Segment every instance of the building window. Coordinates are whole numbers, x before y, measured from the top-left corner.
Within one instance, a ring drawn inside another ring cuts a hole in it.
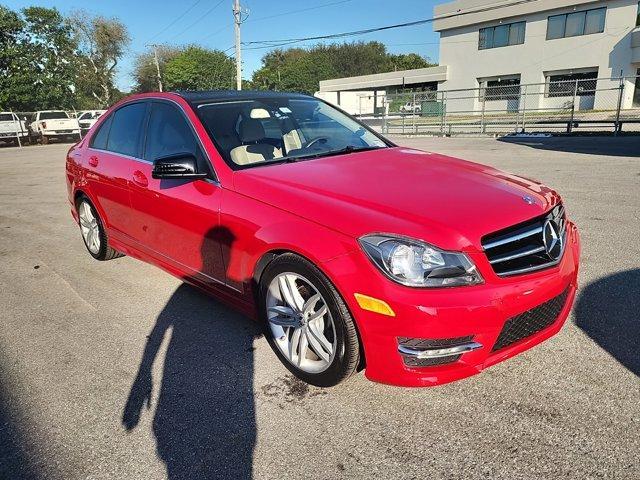
[[[546,74],[546,81],[547,86],[546,91],[547,97],[572,97],[575,93],[579,96],[591,96],[595,95],[597,83],[598,70],[585,72],[562,74]]]
[[[479,29],[479,50],[515,45],[523,44],[525,39],[525,34],[526,22],[518,22],[515,23]]]
[[[546,39],[548,40],[592,34],[604,32],[606,15],[606,7],[596,9],[560,15],[555,15],[548,18],[547,34]]]
[[[638,2],[638,11],[636,19],[636,26],[640,26],[640,2]]]
[[[512,76],[508,77],[504,77],[487,79],[477,79],[480,86],[480,101],[516,100],[520,98],[520,76]]]

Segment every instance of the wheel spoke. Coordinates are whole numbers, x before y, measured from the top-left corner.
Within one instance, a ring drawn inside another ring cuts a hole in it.
[[[295,329],[293,333],[289,342],[289,358],[293,363],[293,357],[296,352],[297,352],[301,336],[301,329],[299,329],[301,328]]]
[[[312,313],[314,308],[316,305],[321,299],[322,298],[320,294],[316,294],[312,296],[311,296],[304,304],[302,309],[305,314]]]
[[[88,203],[87,202],[83,202],[83,209],[85,218],[90,222],[92,219],[93,221],[93,215],[90,208]]]
[[[307,331],[307,339],[309,344],[318,357],[327,362],[331,361],[330,360],[331,348],[329,344],[329,352],[324,348],[320,341],[315,337],[315,333],[309,328]]]
[[[330,355],[333,351],[332,343],[328,341],[324,335],[323,331],[318,329],[315,324],[309,324],[308,327],[309,336],[315,340],[319,344],[322,349]],[[317,352],[320,356],[319,352]]]
[[[324,316],[328,311],[327,305],[323,305],[318,311],[312,313],[308,318],[308,322],[313,322],[324,317]]]
[[[289,275],[283,275],[278,278],[279,287],[283,301],[288,304],[288,306],[298,313],[301,309],[302,303],[297,301],[296,294],[301,299],[300,295],[295,284],[295,278]]]
[[[96,228],[93,232],[94,236],[94,247],[96,251],[97,252],[100,248],[100,243],[99,232]]]
[[[308,339],[306,334],[304,334],[300,336],[298,354],[298,366],[300,367],[302,363],[302,362],[306,357],[306,356],[308,349]]]

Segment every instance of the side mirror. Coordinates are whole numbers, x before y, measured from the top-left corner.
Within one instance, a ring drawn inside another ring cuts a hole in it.
[[[199,173],[197,167],[197,161],[194,155],[190,153],[180,153],[158,158],[155,160],[152,172],[152,178],[157,179],[199,179],[208,177],[208,173]]]

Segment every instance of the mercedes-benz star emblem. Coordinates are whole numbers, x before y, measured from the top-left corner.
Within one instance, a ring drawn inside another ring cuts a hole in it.
[[[561,255],[563,248],[563,240],[559,233],[557,224],[551,219],[547,219],[543,226],[543,242],[546,253],[553,260],[557,260]]]

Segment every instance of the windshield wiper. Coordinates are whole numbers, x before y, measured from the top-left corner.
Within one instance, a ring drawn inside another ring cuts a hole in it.
[[[301,160],[313,159],[317,158],[333,156],[352,153],[356,152],[387,148],[387,147],[378,146],[356,147],[349,145],[341,149],[321,152],[319,152],[312,154],[288,157],[284,157],[277,160],[295,162]]]

